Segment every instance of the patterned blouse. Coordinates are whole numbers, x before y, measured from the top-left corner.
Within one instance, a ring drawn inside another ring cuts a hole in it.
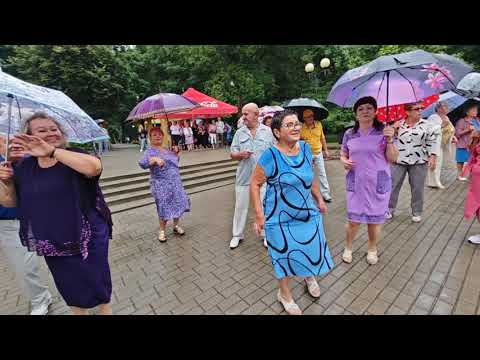
[[[428,157],[433,154],[437,155],[439,151],[438,146],[437,137],[441,135],[441,131],[435,127],[430,126],[427,120],[421,119],[411,127],[406,124],[405,120],[399,121],[398,132],[396,140],[396,145],[399,150],[399,156],[397,160],[397,164],[410,165],[423,164],[428,162]]]

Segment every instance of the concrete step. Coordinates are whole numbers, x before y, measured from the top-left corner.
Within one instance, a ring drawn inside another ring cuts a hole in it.
[[[101,182],[101,186],[102,190],[105,190],[127,185],[141,184],[149,181],[150,177],[149,171],[144,171],[136,174],[138,175],[134,177],[129,176],[121,179],[109,180]],[[238,162],[234,161],[228,163],[209,165],[202,167],[191,169],[180,169],[180,174],[182,177],[205,172],[206,171],[225,171],[225,169],[231,169],[232,167],[236,168]]]
[[[221,160],[217,161],[195,164],[180,166],[180,171],[187,170],[191,170],[201,168],[205,168],[217,166],[224,165],[231,163],[231,164],[238,163],[237,161],[230,159]],[[106,177],[100,179],[100,185],[120,180],[138,177],[145,176],[143,175],[148,174],[148,170],[142,170],[144,171],[139,171],[131,173],[114,176]]]
[[[116,184],[117,185],[102,186],[103,193],[106,199],[112,196],[129,193],[136,191],[148,189],[150,188],[150,175],[139,179],[131,180]],[[191,174],[181,176],[184,187],[188,188],[192,187],[201,180],[205,181],[207,179],[226,175],[235,176],[237,167],[235,166],[231,166],[220,169],[210,169],[205,171],[201,171]]]
[[[118,213],[150,205],[155,203],[153,198],[148,191],[148,197],[123,203],[114,204],[108,206],[113,214]],[[189,195],[215,189],[221,187],[235,184],[235,179],[231,179],[229,180],[219,181],[213,184],[208,184],[188,189],[186,189],[187,194]]]
[[[130,190],[126,193],[116,194],[105,194],[105,199],[108,205],[111,206],[123,203],[144,199],[151,196],[150,190],[150,186],[142,186],[141,188],[134,191]],[[195,180],[188,183],[183,184],[185,189],[197,188],[206,185],[211,185],[215,186],[215,184],[225,181],[235,181],[235,173],[231,173],[233,174],[219,175],[210,177],[203,180]]]

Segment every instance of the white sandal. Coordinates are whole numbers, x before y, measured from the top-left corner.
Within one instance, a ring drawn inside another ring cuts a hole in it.
[[[184,235],[185,233],[185,231],[178,225],[174,226],[174,229],[173,229],[176,234],[180,235]]]
[[[311,296],[315,298],[319,298],[320,296],[320,288],[315,278],[316,277],[309,277],[305,278],[305,283],[306,281],[308,291]]]
[[[161,242],[166,242],[167,240],[165,235],[165,231],[161,230],[159,232],[158,240]]]
[[[350,264],[352,262],[353,258],[352,254],[352,250],[345,248],[343,253],[342,255],[342,259],[345,263]]]
[[[376,250],[374,251],[368,251],[367,253],[367,257],[366,259],[368,264],[373,265],[375,265],[378,261],[377,251]]]
[[[280,289],[277,294],[277,298],[278,300],[283,306],[286,312],[290,315],[302,315],[302,311],[294,301],[288,302],[281,296]]]

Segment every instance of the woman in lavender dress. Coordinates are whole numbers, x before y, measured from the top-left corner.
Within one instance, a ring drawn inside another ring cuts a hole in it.
[[[160,224],[160,229],[158,238],[160,242],[166,242],[165,230],[167,221],[173,219],[174,225],[174,233],[184,236],[185,232],[179,225],[179,220],[183,213],[190,211],[190,202],[182,184],[179,169],[179,158],[177,153],[164,149],[162,145],[164,134],[162,130],[156,126],[150,129],[149,135],[151,146],[139,162],[139,166],[144,169],[150,169],[151,181],[151,193],[155,200]]]
[[[398,155],[398,151],[393,143],[394,129],[390,126],[384,127],[376,118],[377,103],[373,97],[365,97],[358,100],[353,107],[356,119],[354,128],[348,130],[344,135],[340,158],[347,172],[346,179],[346,199],[348,223],[346,238],[346,246],[342,258],[345,263],[352,263],[352,249],[353,241],[361,223],[368,224],[368,230],[369,238],[368,243],[367,262],[372,265],[378,262],[376,244],[387,212],[391,189],[391,179],[389,162],[394,162]]]
[[[98,184],[98,180],[102,171],[100,159],[85,153],[82,149],[67,148],[66,134],[56,120],[44,113],[36,113],[26,120],[25,130],[26,134],[18,135],[11,141],[14,146],[21,149],[15,156],[23,159],[11,165],[8,161],[0,166],[0,177],[2,184],[0,194],[0,203],[7,207],[18,207],[20,222],[20,237],[22,244],[39,255],[44,257],[59,292],[75,315],[88,315],[88,309],[99,306],[99,314],[108,315],[112,313],[110,302],[112,287],[110,270],[108,260],[108,244],[112,234],[112,223],[110,213]]]

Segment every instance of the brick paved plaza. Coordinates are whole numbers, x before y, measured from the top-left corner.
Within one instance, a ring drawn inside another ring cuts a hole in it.
[[[362,227],[354,245],[354,260],[350,266],[341,262],[345,233],[345,204],[344,171],[339,161],[327,161],[327,172],[333,192],[334,199],[324,220],[326,236],[336,265],[332,272],[319,280],[323,295],[315,301],[307,294],[304,283],[299,281],[292,282],[294,298],[306,314],[480,314],[479,302],[480,288],[480,248],[465,241],[468,234],[480,233],[480,224],[463,219],[463,206],[468,184],[456,182],[454,165],[443,172],[445,190],[426,189],[423,221],[417,225],[410,220],[408,181],[404,184],[396,217],[385,225],[378,245],[379,263],[371,267],[365,262],[366,244],[366,227]],[[285,314],[276,297],[277,286],[268,255],[260,240],[253,234],[251,217],[247,225],[246,239],[233,251],[229,249],[234,205],[234,185],[223,187],[191,195],[192,212],[185,216],[183,224],[187,234],[183,237],[173,236],[171,226],[167,229],[168,243],[158,243],[158,221],[154,204],[114,215],[114,237],[110,244],[110,261],[113,284],[112,306],[115,314]],[[0,314],[27,314],[30,306],[6,266],[3,255],[0,251]],[[115,150],[104,158],[105,173],[109,174],[136,171],[136,165],[131,163],[140,156],[137,149]],[[60,297],[42,259],[42,275],[49,284],[54,297],[50,314],[70,314],[69,309]],[[206,161],[227,158],[225,149],[185,155],[192,161],[208,156]]]

